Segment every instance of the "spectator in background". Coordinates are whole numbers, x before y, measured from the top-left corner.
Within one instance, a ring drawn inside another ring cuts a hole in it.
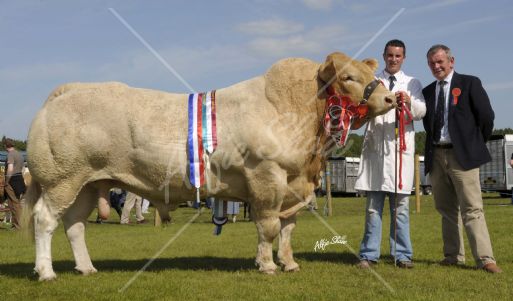
[[[512,153],[510,161],[510,165],[513,169],[513,153]],[[511,198],[511,202],[513,206],[513,187],[512,185]]]
[[[109,199],[110,207],[115,209],[121,220],[122,212],[122,208],[123,208],[127,193],[126,191],[119,188],[114,188],[109,191]],[[98,214],[96,222],[97,223],[101,224],[103,221]]]
[[[20,197],[25,193],[26,189],[23,177],[24,161],[23,156],[15,149],[13,140],[9,139],[4,139],[4,145],[8,153],[5,164],[5,194],[8,200],[8,205],[11,212],[11,222],[14,229],[20,229],[19,218],[21,215],[21,210]]]
[[[131,209],[135,206],[137,224],[142,224],[147,222],[142,214],[142,198],[139,196],[131,192],[127,192],[127,193],[121,216],[120,224],[129,224],[130,215]]]

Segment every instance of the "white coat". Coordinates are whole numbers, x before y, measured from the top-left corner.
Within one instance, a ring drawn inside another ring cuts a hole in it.
[[[394,171],[395,163],[395,110],[393,109],[387,113],[376,117],[368,122],[365,133],[357,180],[355,185],[355,189],[363,191],[378,191],[395,192],[395,175]],[[396,78],[395,85],[392,91],[404,91],[411,97],[411,112],[414,120],[419,120],[425,115],[426,109],[425,102],[422,93],[422,86],[420,81],[399,71],[395,75]],[[405,126],[405,133],[406,149],[403,153],[402,158],[402,189],[397,188],[397,193],[410,194],[412,189],[414,173],[415,134],[413,122],[411,123]],[[388,77],[391,75],[383,71],[376,76],[388,87],[389,83]],[[399,153],[398,151],[397,180],[399,183]]]

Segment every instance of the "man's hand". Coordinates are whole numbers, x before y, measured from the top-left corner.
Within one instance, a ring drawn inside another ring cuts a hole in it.
[[[411,106],[411,99],[409,95],[404,91],[397,91],[396,93],[395,91],[396,100],[398,107],[398,108],[402,108],[403,103],[405,103],[408,107],[410,110]]]
[[[511,160],[510,161],[510,165],[513,169],[513,159]]]

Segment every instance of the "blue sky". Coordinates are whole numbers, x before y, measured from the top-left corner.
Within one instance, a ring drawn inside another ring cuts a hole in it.
[[[19,139],[26,139],[32,117],[41,107],[49,93],[60,84],[77,81],[85,82],[120,81],[133,86],[186,93],[190,90],[124,25],[116,15],[124,19],[161,57],[172,68],[196,91],[219,89],[264,73],[276,61],[285,57],[305,57],[321,62],[333,51],[341,51],[359,58],[376,57],[383,68],[382,52],[385,42],[396,37],[407,44],[407,55],[403,71],[420,79],[425,86],[434,80],[426,64],[425,52],[432,45],[440,42],[451,47],[456,60],[455,68],[458,72],[476,75],[480,77],[489,95],[496,114],[496,128],[513,127],[513,75],[513,6],[511,1],[393,1],[297,0],[143,1],[44,1],[14,1],[0,0],[0,134]],[[419,122],[416,130],[424,130]]]

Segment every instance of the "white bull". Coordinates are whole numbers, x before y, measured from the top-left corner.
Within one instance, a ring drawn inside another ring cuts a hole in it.
[[[135,88],[119,83],[73,83],[58,87],[49,97],[33,121],[28,138],[28,164],[33,178],[27,196],[29,218],[25,224],[34,223],[36,250],[35,270],[41,280],[50,280],[57,277],[52,267],[51,250],[52,235],[61,217],[74,254],[77,270],[85,275],[96,272],[88,253],[84,237],[85,221],[94,209],[99,198],[104,197],[110,187],[118,187],[131,191],[151,200],[164,218],[168,218],[168,211],[181,202],[193,199],[195,194],[188,181],[187,136],[187,95]],[[266,74],[216,91],[218,147],[209,159],[211,168],[205,172],[209,185],[201,187],[201,197],[212,196],[222,199],[236,199],[250,203],[258,234],[256,262],[262,272],[273,273],[277,267],[273,261],[272,246],[274,239],[280,234],[278,258],[285,271],[294,271],[300,268],[293,258],[290,239],[295,223],[297,210],[312,200],[314,188],[319,184],[319,173],[325,160],[322,150],[328,141],[322,123],[327,95],[322,88],[331,80],[335,92],[349,96],[356,103],[361,101],[364,89],[374,78],[373,73],[377,67],[377,60],[354,61],[340,52],[329,55],[324,64],[298,58],[281,60],[272,66]],[[396,98],[382,86],[378,86],[368,101],[370,115],[383,114],[391,108]]]

